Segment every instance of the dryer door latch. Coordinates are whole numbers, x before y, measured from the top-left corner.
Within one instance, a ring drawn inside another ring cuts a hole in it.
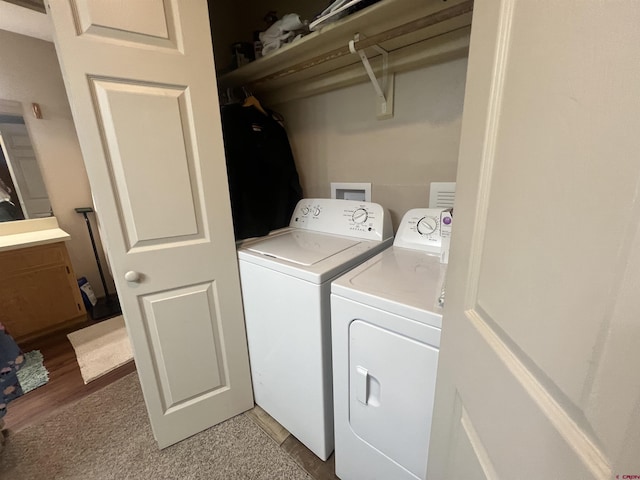
[[[369,376],[368,371],[365,367],[357,366],[356,371],[356,397],[359,402],[365,405],[369,404],[368,403],[369,389]]]

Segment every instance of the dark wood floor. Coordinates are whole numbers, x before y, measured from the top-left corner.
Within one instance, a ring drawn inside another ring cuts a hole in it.
[[[51,334],[43,338],[33,340],[19,344],[23,351],[40,350],[44,358],[44,364],[50,375],[50,379],[47,384],[26,394],[9,404],[4,420],[6,429],[10,432],[16,432],[47,417],[60,408],[75,402],[136,370],[133,361],[85,385],[81,376],[74,350],[66,335],[71,332],[93,324],[93,321],[88,321],[72,328]]]

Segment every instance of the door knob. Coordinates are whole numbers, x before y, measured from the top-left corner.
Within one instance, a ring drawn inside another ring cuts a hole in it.
[[[140,273],[135,271],[127,271],[124,276],[126,281],[131,282],[139,282],[141,277]]]

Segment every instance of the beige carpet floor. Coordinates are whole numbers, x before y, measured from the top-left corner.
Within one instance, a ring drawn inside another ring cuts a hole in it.
[[[75,351],[83,380],[85,384],[125,364],[133,359],[133,354],[123,318],[121,315],[68,334],[68,337]]]
[[[121,479],[170,480],[178,479],[263,480],[311,480],[309,476],[269,437],[245,415],[240,415],[162,451],[157,449],[148,421],[136,372],[54,414],[42,423],[27,428],[9,436],[4,451],[0,453],[0,478],[13,480],[62,479],[94,480]]]

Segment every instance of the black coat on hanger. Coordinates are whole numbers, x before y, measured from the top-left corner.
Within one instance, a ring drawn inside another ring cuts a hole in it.
[[[295,206],[302,197],[302,191],[289,142],[285,130],[269,111],[266,116],[254,107],[245,107],[238,104],[222,107],[222,123],[235,236],[237,240],[267,234],[271,231],[288,225]]]

